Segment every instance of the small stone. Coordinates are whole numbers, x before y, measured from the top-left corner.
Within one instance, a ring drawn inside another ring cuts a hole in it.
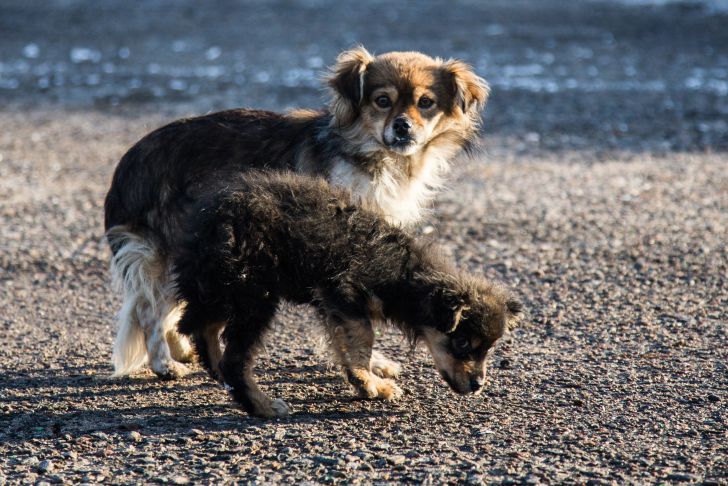
[[[388,460],[391,464],[396,465],[400,465],[405,463],[406,459],[407,458],[403,455],[394,455],[388,457]]]
[[[671,473],[666,476],[666,479],[670,481],[687,482],[697,482],[699,478],[694,475],[686,473]]]
[[[316,462],[329,466],[335,466],[341,464],[343,461],[340,459],[331,457],[323,456],[313,456],[311,459]]]
[[[139,442],[142,441],[142,436],[139,432],[135,431],[130,431],[127,435],[129,438],[130,439],[135,442]]]
[[[51,460],[43,460],[38,464],[37,468],[39,472],[44,473],[53,471],[54,465]]]
[[[30,456],[32,457],[28,457],[24,462],[23,460],[24,464],[25,464],[32,467],[33,466],[37,466],[40,462],[40,461],[37,457],[33,456]]]
[[[190,481],[188,477],[180,475],[171,478],[171,482],[174,484],[182,485],[187,484],[189,484]]]

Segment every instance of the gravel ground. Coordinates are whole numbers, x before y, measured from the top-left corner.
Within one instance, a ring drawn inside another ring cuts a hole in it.
[[[728,248],[728,122],[728,18],[711,3],[590,2],[460,2],[446,8],[435,3],[219,2],[202,10],[191,1],[146,1],[130,12],[123,2],[5,1],[0,6],[0,439],[0,483],[216,483],[236,480],[260,482],[455,482],[517,484],[562,483],[728,483],[728,366]],[[480,397],[456,397],[438,377],[424,350],[410,350],[398,334],[385,332],[380,346],[403,362],[404,400],[394,404],[356,400],[321,351],[312,314],[304,306],[283,309],[259,373],[264,387],[293,406],[295,414],[287,420],[261,421],[236,411],[223,391],[199,369],[180,382],[159,382],[148,371],[124,380],[108,380],[113,315],[120,303],[108,285],[108,251],[102,239],[102,206],[113,168],[124,150],[150,129],[174,117],[238,104],[275,108],[317,105],[320,98],[315,73],[356,40],[377,51],[411,48],[470,59],[495,87],[486,113],[485,154],[457,162],[449,189],[419,230],[438,240],[460,266],[512,285],[529,311],[523,326],[501,341],[492,354],[488,389]]]

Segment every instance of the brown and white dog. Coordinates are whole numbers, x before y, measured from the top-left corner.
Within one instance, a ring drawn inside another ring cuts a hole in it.
[[[105,228],[113,255],[111,265],[115,287],[124,295],[112,360],[116,376],[126,375],[148,362],[160,378],[173,379],[186,374],[183,362],[192,358],[190,344],[174,330],[181,311],[175,301],[169,259],[170,251],[184,235],[181,224],[210,184],[249,170],[289,170],[323,177],[331,183],[349,188],[357,200],[385,217],[389,222],[406,225],[417,221],[442,181],[452,159],[477,141],[481,112],[489,92],[487,84],[462,61],[434,59],[417,52],[395,52],[374,56],[361,47],[341,53],[326,80],[330,90],[330,106],[320,111],[295,111],[284,114],[247,109],[231,110],[173,122],[146,135],[125,154],[117,166],[105,204]],[[397,365],[375,353],[371,366],[395,369]]]

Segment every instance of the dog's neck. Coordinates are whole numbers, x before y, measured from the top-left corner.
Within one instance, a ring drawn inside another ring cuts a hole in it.
[[[432,144],[411,155],[403,155],[384,149],[380,146],[364,147],[347,141],[344,134],[340,152],[330,160],[329,170],[326,176],[332,183],[347,187],[366,205],[382,213],[393,224],[411,225],[422,219],[424,213],[438,190],[442,187],[444,177],[449,168],[451,159],[460,151],[460,147],[436,145]]]

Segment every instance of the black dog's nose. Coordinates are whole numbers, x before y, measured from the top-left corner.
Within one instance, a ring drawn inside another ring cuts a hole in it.
[[[411,122],[407,118],[403,117],[398,117],[393,124],[393,128],[395,133],[398,138],[403,138],[408,136],[412,126]]]
[[[481,376],[477,377],[472,377],[470,380],[470,384],[471,390],[472,392],[476,392],[482,388],[484,386],[485,382],[485,378],[484,376]]]

